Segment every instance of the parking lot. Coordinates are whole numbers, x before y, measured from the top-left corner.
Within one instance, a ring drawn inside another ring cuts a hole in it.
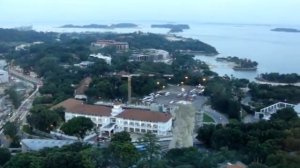
[[[205,88],[201,87],[198,87],[182,85],[181,86],[173,85],[169,85],[167,88],[157,92],[145,97],[144,99],[145,101],[144,102],[163,104],[168,106],[172,106],[174,104],[179,101],[185,100],[186,101],[191,101],[195,108],[199,111],[203,105],[207,100],[207,98],[202,95],[203,89]]]

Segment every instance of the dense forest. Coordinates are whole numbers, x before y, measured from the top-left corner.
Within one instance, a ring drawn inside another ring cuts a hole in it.
[[[287,74],[271,73],[263,73],[265,74],[261,74],[258,78],[258,80],[261,80],[271,82],[288,83],[295,83],[300,82],[300,75],[299,75],[296,73]]]
[[[257,162],[265,165],[265,167],[284,168],[295,168],[299,166],[300,162],[300,140],[299,142],[300,135],[299,128],[300,120],[294,110],[289,108],[287,109],[279,110],[278,112],[272,115],[270,121],[261,121],[257,123],[246,124],[240,123],[232,123],[225,126],[217,125],[218,126],[211,125],[207,125],[199,129],[197,138],[205,144],[209,148],[215,150],[219,150],[225,147],[229,150],[236,151],[241,160],[245,163]]]

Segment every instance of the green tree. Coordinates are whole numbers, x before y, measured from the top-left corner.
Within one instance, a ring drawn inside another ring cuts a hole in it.
[[[17,135],[18,129],[17,125],[15,125],[17,124],[12,122],[8,122],[4,125],[3,130],[4,135],[5,135],[11,139],[13,140]]]
[[[52,153],[49,153],[45,159],[45,163],[43,167],[48,168],[64,167],[65,168],[80,168],[84,167],[84,165],[82,161],[80,153],[76,152],[56,152]]]
[[[142,144],[145,146],[145,150],[142,151],[142,155],[143,161],[144,159],[146,163],[144,167],[150,168],[155,167],[156,167],[156,163],[160,162],[159,161],[160,153],[160,146],[158,143],[158,139],[155,134],[147,133],[142,137],[141,141],[141,145]]]
[[[287,108],[279,110],[277,112],[271,115],[271,120],[280,120],[289,121],[297,119],[298,117],[297,113],[295,112],[293,108]]]
[[[64,124],[62,125],[61,129],[65,134],[73,136],[77,136],[78,138],[82,140],[85,136],[87,132],[88,131],[92,130],[94,126],[94,124],[91,120],[90,118],[82,117],[75,117],[68,121]]]
[[[11,156],[11,155],[8,149],[6,148],[0,148],[0,167],[4,165],[4,164],[10,160]]]
[[[16,88],[17,87],[14,86],[10,87],[10,88],[6,90],[6,94],[8,94],[10,99],[11,99],[11,100],[13,104],[16,109],[21,105],[22,97],[16,92]]]
[[[98,148],[88,148],[84,150],[83,150],[80,152],[83,164],[85,168],[93,168],[106,167],[106,163],[107,164],[105,159],[106,159],[104,155],[102,150]]]
[[[30,111],[30,115],[27,116],[27,120],[30,125],[32,127],[42,131],[49,132],[58,126],[61,121],[63,120],[61,114],[54,110],[49,110],[48,107],[41,105],[36,105],[38,106],[34,106]]]
[[[119,132],[114,134],[113,135],[111,139],[111,142],[118,142],[120,143],[131,142],[131,138],[129,133],[125,131],[121,131],[123,132]]]
[[[27,153],[20,153],[22,154],[18,154],[10,159],[4,166],[4,168],[43,168],[44,166],[44,158],[38,156],[33,154]]]
[[[215,130],[216,130],[215,125],[204,125],[204,126],[199,128],[198,133],[196,138],[200,141],[201,141],[206,145],[209,147],[211,147],[211,138]]]
[[[135,165],[140,158],[140,155],[134,145],[130,142],[111,142],[108,149],[110,153],[111,164],[121,168],[127,168],[132,166]]]

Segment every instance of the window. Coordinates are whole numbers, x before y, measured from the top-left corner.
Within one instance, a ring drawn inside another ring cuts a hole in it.
[[[135,126],[140,126],[140,123],[139,122],[135,122]]]
[[[126,121],[124,121],[124,125],[128,125],[128,122]]]
[[[134,122],[130,122],[130,125],[133,126],[134,126]]]

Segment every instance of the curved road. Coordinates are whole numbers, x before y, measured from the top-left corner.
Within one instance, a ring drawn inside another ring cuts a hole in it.
[[[221,114],[221,113],[214,110],[209,106],[204,106],[203,109],[204,113],[205,113],[211,117],[216,123],[216,124],[220,124],[224,125],[229,123],[229,121],[227,117],[223,114]]]

